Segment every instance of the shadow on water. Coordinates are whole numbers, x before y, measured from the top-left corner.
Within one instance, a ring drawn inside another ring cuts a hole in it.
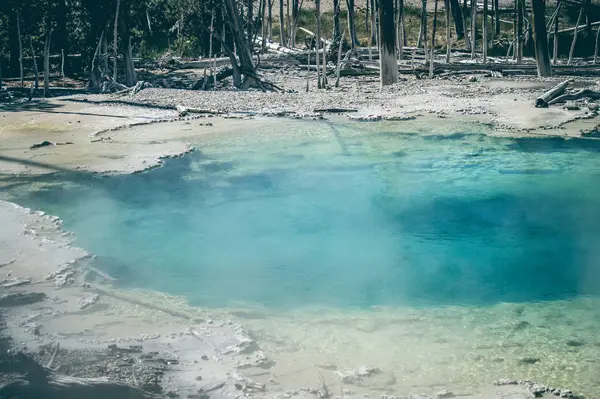
[[[573,151],[581,151],[600,152],[600,140],[594,139],[573,138],[551,137],[544,138],[540,137],[531,137],[529,138],[512,138],[510,143],[505,146],[509,149],[522,152],[537,153],[549,153]]]

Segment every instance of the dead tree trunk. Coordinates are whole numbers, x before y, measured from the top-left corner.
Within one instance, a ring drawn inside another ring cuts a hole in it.
[[[398,32],[397,37],[398,57],[399,61],[403,59],[404,47],[404,39],[405,41],[404,34],[404,0],[398,0],[397,21],[396,20],[397,25],[396,27]]]
[[[475,58],[476,43],[477,31],[477,0],[471,0],[471,59]]]
[[[269,40],[272,40],[272,14],[273,0],[268,0],[268,36]]]
[[[253,37],[254,19],[253,0],[247,0],[247,35],[248,45],[252,50],[254,42]]]
[[[237,52],[237,60],[233,53],[233,48],[226,49],[232,61],[232,67],[234,71],[234,81],[238,87],[245,90],[251,87],[257,87],[264,90],[264,86],[258,78],[256,74],[256,69],[253,63],[251,48],[245,35],[240,15],[239,15],[235,0],[223,0],[226,12],[230,30]],[[244,79],[242,82],[240,75],[244,75]]]
[[[48,97],[49,93],[49,73],[50,65],[49,61],[51,38],[51,33],[52,31],[50,27],[49,27],[46,35],[44,49],[44,98]]]
[[[103,71],[106,73],[109,73],[108,46],[108,35],[105,29],[103,29],[101,33],[101,47],[99,55],[99,63],[100,61],[103,67]]]
[[[123,55],[124,67],[125,85],[130,87],[135,85],[137,83],[137,79],[133,60],[132,47],[131,42],[132,38],[129,26],[130,26],[129,16],[130,2],[125,0],[123,3],[122,12],[122,16],[120,20],[120,26],[122,30],[122,36],[125,47]]]
[[[359,43],[357,37],[356,29],[355,12],[355,0],[346,0],[348,11],[348,23],[349,35],[351,42],[351,49],[354,50]]]
[[[34,72],[34,86],[35,90],[38,90],[39,86],[39,71],[37,65],[36,57],[31,36],[29,36],[30,48],[32,57]]]
[[[571,64],[574,53],[575,48],[578,36],[578,28],[584,11],[584,7],[582,7],[579,14],[575,27],[573,39],[570,49],[567,65]]]
[[[482,26],[483,31],[482,44],[483,57],[483,61],[484,65],[487,61],[488,43],[488,0],[484,0],[483,5],[483,28]]]
[[[538,76],[543,77],[551,76],[551,69],[545,19],[545,0],[531,0],[532,7],[533,27],[535,50],[535,54],[537,65]]]
[[[557,13],[554,20],[554,30],[553,51],[553,64],[555,65],[557,64],[558,54],[558,37],[559,19],[559,15],[558,10],[559,10],[562,3],[562,1],[558,0],[557,9]]]
[[[93,89],[100,89],[102,78],[102,74],[100,69],[100,65],[102,65],[101,58],[100,50],[103,43],[105,43],[105,34],[104,29],[102,32],[92,60],[92,64],[90,70],[90,79],[88,84],[88,88]],[[104,71],[105,73],[107,70],[107,66],[106,64]]]
[[[340,0],[333,0],[333,36],[334,40],[336,40],[340,37],[341,33],[340,29],[340,15],[341,11],[340,6]]]
[[[470,49],[470,43],[469,33],[467,33],[471,30],[468,28],[467,20],[468,4],[468,0],[463,0],[462,14],[463,24],[465,32],[464,39],[465,37],[465,49],[468,50]]]
[[[595,47],[593,64],[595,65],[597,62],[598,54],[598,50],[600,35],[600,25],[597,29],[595,43]]]
[[[495,24],[494,22],[495,37],[499,37],[501,28],[500,23],[500,17],[499,0],[493,0],[494,4],[494,14]]]
[[[117,0],[117,3],[115,15],[113,35],[113,55],[114,59],[113,62],[113,81],[117,83],[117,63],[118,53],[117,49],[118,39],[118,20],[120,5],[121,0]]]
[[[284,4],[284,0],[279,0],[279,13],[280,33],[280,41],[283,46],[287,43],[286,39],[285,30],[285,23]]]
[[[391,85],[397,83],[398,79],[398,68],[397,64],[395,24],[394,11],[394,4],[393,0],[379,0],[379,36],[380,44],[379,48],[380,54],[380,80],[381,86]]]
[[[22,41],[20,25],[20,14],[19,10],[16,11],[17,33],[18,37],[19,57],[20,81],[20,87],[24,87],[23,66],[23,56]]]
[[[523,4],[521,0],[516,0],[517,14],[517,40],[515,50],[516,50],[517,64],[521,64],[523,55],[523,42],[524,44],[523,35]]]
[[[463,39],[464,35],[464,28],[461,8],[458,0],[450,0],[450,7],[452,12],[452,16],[454,20],[455,31],[457,40]]]
[[[315,0],[316,12],[316,57],[317,79],[317,87],[318,89],[322,88],[321,76],[320,61],[320,56],[319,52],[321,45],[321,38],[320,34],[321,28],[320,16],[321,18],[320,4],[320,0]]]
[[[451,23],[450,16],[450,0],[444,0],[445,13],[446,19],[446,63],[450,63],[451,51],[451,32],[450,23]]]
[[[432,33],[431,46],[431,53],[429,71],[429,78],[432,79],[433,77],[433,73],[434,69],[433,69],[435,54],[435,39],[437,28],[437,24],[438,4],[438,0],[434,0],[434,17]]]

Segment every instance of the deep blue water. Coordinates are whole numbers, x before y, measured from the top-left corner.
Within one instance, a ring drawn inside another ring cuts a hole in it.
[[[502,139],[458,132],[449,136],[420,136],[403,125],[304,123],[285,122],[274,131],[247,132],[203,138],[192,155],[168,161],[164,167],[140,174],[109,177],[78,174],[39,178],[35,190],[18,187],[10,192],[16,202],[60,216],[78,238],[76,244],[98,255],[97,266],[117,278],[120,285],[153,289],[186,296],[193,304],[212,306],[252,303],[281,308],[318,305],[337,306],[484,304],[506,301],[548,300],[600,293],[600,141],[545,139]]]

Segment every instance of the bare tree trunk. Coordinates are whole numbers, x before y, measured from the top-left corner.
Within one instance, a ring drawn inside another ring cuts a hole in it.
[[[120,5],[121,0],[117,0],[117,3],[115,15],[113,35],[113,58],[114,56],[113,65],[113,81],[117,83],[117,61],[118,53],[117,49],[118,37],[118,20]]]
[[[586,30],[589,34],[590,33],[592,29],[591,22],[591,17],[590,13],[591,9],[591,0],[584,0],[584,4],[586,19]]]
[[[584,12],[584,7],[582,7],[579,14],[575,27],[573,39],[570,49],[567,65],[571,64],[574,53],[575,48],[578,36],[578,28],[581,21],[582,16]]]
[[[257,78],[256,73],[256,69],[253,63],[252,53],[245,35],[241,18],[238,12],[235,0],[224,0],[224,2],[230,29],[237,51],[237,57],[239,60],[239,66],[231,48],[227,50],[232,61],[232,66],[234,69],[234,80],[239,88],[246,89],[254,85],[264,90],[263,86]],[[244,81],[239,83],[239,75],[244,74]]]
[[[521,64],[523,55],[523,46],[524,42],[523,37],[523,2],[520,0],[516,0],[517,6],[517,41],[515,49],[517,53],[517,64]]]
[[[451,17],[450,0],[444,0],[445,13],[446,19],[446,63],[450,64],[451,50]]]
[[[429,70],[429,76],[431,80],[433,77],[433,70],[435,54],[435,39],[437,28],[437,24],[438,4],[438,0],[434,0],[434,18],[432,35],[431,44],[431,54]]]
[[[355,15],[355,0],[346,0],[348,9],[348,23],[349,35],[351,42],[351,49],[354,50],[358,42],[356,30]]]
[[[499,0],[493,0],[494,14],[493,13],[494,19],[494,36],[496,37],[500,37],[501,30],[500,21],[500,15]]]
[[[376,8],[377,2],[376,0],[368,0],[366,1],[370,1],[371,7],[371,45],[377,45],[377,41],[378,27],[376,21],[377,16],[377,12]]]
[[[37,65],[36,57],[31,36],[29,36],[30,48],[32,56],[34,72],[34,84],[35,90],[38,90],[39,86],[39,71]]]
[[[273,0],[267,0],[268,4],[268,36],[269,40],[272,40],[272,14]]]
[[[454,21],[455,28],[457,40],[463,39],[464,35],[464,28],[461,8],[458,0],[450,0],[450,7]]]
[[[48,97],[49,93],[49,73],[50,65],[49,61],[51,38],[52,29],[49,27],[46,33],[45,43],[44,48],[44,98]]]
[[[422,44],[425,54],[425,62],[429,61],[428,45],[427,44],[428,40],[427,35],[427,25],[428,21],[427,10],[427,0],[422,0],[421,21],[420,37],[419,38],[421,45],[417,42],[417,47],[420,47]]]
[[[24,88],[23,65],[23,56],[22,41],[20,25],[20,14],[19,10],[16,11],[17,33],[18,37],[19,57],[20,81],[20,86]]]
[[[483,57],[483,61],[484,65],[487,61],[488,43],[488,0],[484,0],[483,7],[483,32],[482,45]]]
[[[469,34],[470,30],[467,23],[468,21],[467,15],[468,9],[468,0],[463,0],[462,14],[464,30],[465,30],[465,49],[468,50],[470,49],[470,41]]]
[[[109,69],[108,54],[108,37],[107,39],[108,34],[107,34],[105,29],[103,29],[101,35],[101,49],[99,54],[100,58],[99,62],[101,59],[104,73],[108,74]]]
[[[105,31],[103,30],[102,32],[92,60],[90,79],[88,85],[89,88],[94,89],[100,89],[102,77],[101,79],[100,63],[100,50],[104,42],[105,44]],[[36,77],[37,75],[37,66],[36,68]],[[107,69],[104,70],[106,73]]]
[[[518,43],[518,16],[519,2],[518,0],[514,0],[513,26],[513,60],[516,60],[517,55],[517,51],[516,50],[518,46],[517,41]]]
[[[399,61],[403,59],[404,49],[404,0],[398,0],[397,24],[397,33],[398,31],[397,37],[398,57]]]
[[[253,35],[254,23],[254,19],[253,0],[247,0],[247,9],[248,7],[247,14],[247,34],[248,44],[250,47],[250,49],[252,49],[254,44]]]
[[[396,48],[395,39],[396,41],[394,10],[394,4],[393,0],[379,0],[379,32],[380,44],[379,48],[380,52],[380,82],[382,87],[388,85],[397,83],[398,79],[398,72]]]
[[[279,12],[280,32],[280,40],[282,45],[286,45],[287,41],[286,42],[285,27],[285,23],[284,4],[284,0],[279,0]]]
[[[558,36],[559,20],[559,16],[558,11],[557,13],[554,20],[554,25],[553,56],[553,64],[555,65],[557,64],[558,54]],[[560,6],[562,2],[563,1],[559,0],[557,7],[557,11]]]
[[[129,33],[127,36],[127,45],[126,50],[124,55],[125,73],[125,85],[130,86],[134,86],[137,82],[137,78],[134,65],[132,51],[132,46],[131,42],[132,38]]]
[[[549,51],[547,37],[545,17],[545,0],[532,0],[533,33],[534,33],[535,54],[537,65],[538,77],[544,77],[551,76],[552,73],[550,63]]]
[[[341,33],[340,22],[340,15],[341,11],[340,4],[340,0],[333,0],[333,36],[334,40],[336,40],[340,37]],[[367,0],[367,4],[368,6],[368,2]],[[368,24],[367,27],[368,29]]]
[[[471,59],[475,58],[476,45],[477,31],[477,0],[471,0]]]
[[[595,65],[597,62],[598,54],[598,50],[600,35],[600,25],[597,29],[596,36],[595,44],[594,59],[593,64]]]
[[[320,0],[315,0],[316,12],[316,57],[317,79],[317,87],[318,89],[322,88],[321,76],[320,61],[320,56],[319,51],[321,47],[321,35],[320,37],[321,29],[321,22]]]
[[[291,34],[292,36],[291,30],[291,26],[290,7],[290,0],[286,0],[286,11],[287,31],[287,41],[288,39],[287,45],[290,46],[291,40]]]
[[[260,0],[260,7],[261,13],[260,11],[261,29],[261,52],[265,53],[266,49],[267,33],[266,9],[266,0]],[[214,19],[214,14],[211,20],[211,25],[212,27],[213,23],[212,19]]]

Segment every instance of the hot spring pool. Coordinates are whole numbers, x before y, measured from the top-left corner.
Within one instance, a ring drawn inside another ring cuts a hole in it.
[[[535,378],[594,392],[600,387],[600,339],[595,338],[600,324],[600,310],[595,299],[600,290],[600,141],[493,137],[481,134],[482,126],[448,127],[449,134],[430,135],[427,128],[410,122],[368,124],[282,121],[275,130],[249,124],[247,131],[205,136],[195,144],[196,151],[182,158],[169,160],[163,167],[139,174],[107,177],[79,174],[46,176],[9,191],[11,201],[59,216],[77,237],[75,244],[97,255],[96,266],[117,279],[122,288],[141,288],[185,297],[191,304],[218,309],[259,308],[278,317],[248,316],[247,322],[264,340],[266,349],[283,364],[310,364],[335,359],[352,367],[366,360],[394,371],[393,382],[421,388],[435,381],[484,381],[502,377]],[[526,354],[543,360],[531,364],[518,360]],[[309,310],[318,308],[330,309],[329,317]],[[404,309],[386,314],[383,309]]]
[[[600,248],[600,142],[545,139],[505,139],[463,134],[425,136],[400,131],[398,125],[303,123],[284,122],[277,132],[251,131],[208,137],[197,144],[198,150],[185,158],[169,160],[163,168],[136,175],[106,177],[73,175],[45,178],[47,183],[61,182],[18,193],[12,198],[19,204],[60,216],[77,237],[76,244],[99,256],[97,265],[125,285],[169,292],[187,297],[193,304],[217,307],[243,303],[289,308],[317,305],[338,306],[483,304],[496,302],[550,300],[600,292],[599,270]]]

